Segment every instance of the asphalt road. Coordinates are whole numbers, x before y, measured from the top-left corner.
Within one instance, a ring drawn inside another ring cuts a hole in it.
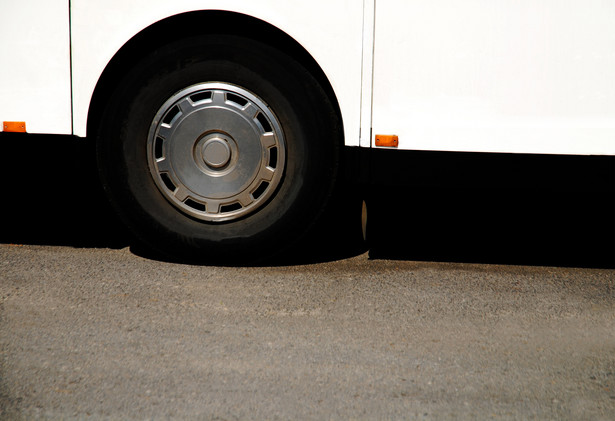
[[[0,419],[592,419],[615,420],[615,195],[604,195],[615,179],[596,184],[596,178],[613,170],[608,166],[594,171],[594,160],[575,176],[573,185],[533,188],[423,184],[405,194],[393,186],[369,190],[371,246],[370,252],[337,244],[324,233],[270,266],[250,267],[197,266],[158,260],[138,247],[110,211],[96,183],[89,150],[75,139],[50,136],[34,136],[1,145],[5,158],[4,216],[0,225]]]
[[[252,268],[206,267],[167,263],[138,257],[128,249],[75,248],[0,244],[1,302],[0,348],[1,354],[0,406],[2,419],[167,419],[486,419],[613,419],[615,415],[615,271],[611,269],[583,269],[383,260],[368,259],[367,254],[336,261],[302,265]]]

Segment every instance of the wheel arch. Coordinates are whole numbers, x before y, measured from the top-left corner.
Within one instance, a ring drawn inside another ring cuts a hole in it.
[[[88,110],[86,134],[89,138],[95,134],[102,119],[105,106],[109,100],[116,85],[126,71],[147,55],[154,52],[159,46],[188,37],[211,34],[235,35],[250,38],[271,46],[294,58],[317,80],[327,95],[335,110],[339,128],[337,141],[340,147],[344,145],[344,130],[343,119],[338,99],[328,78],[321,67],[309,52],[292,37],[280,29],[262,20],[236,12],[207,10],[189,12],[169,17],[147,27],[135,35],[120,48],[106,66],[98,80],[94,89]],[[201,25],[205,18],[209,25]]]

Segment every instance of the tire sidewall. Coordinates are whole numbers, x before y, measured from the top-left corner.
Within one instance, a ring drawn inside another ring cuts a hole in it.
[[[276,251],[302,234],[322,209],[335,178],[337,146],[331,137],[331,127],[326,118],[331,112],[326,96],[314,79],[298,64],[275,49],[254,41],[228,36],[211,36],[188,40],[161,49],[144,60],[125,77],[112,102],[105,134],[100,138],[101,165],[106,186],[124,219],[142,241],[161,252],[191,258],[202,258],[204,253],[216,260],[231,253],[238,258],[260,258]],[[168,98],[186,87],[207,82],[222,82],[236,85],[251,92],[266,103],[280,121],[286,144],[286,163],[281,183],[268,202],[250,214],[236,220],[225,222],[203,222],[182,213],[161,194],[149,171],[146,144],[153,117]]]

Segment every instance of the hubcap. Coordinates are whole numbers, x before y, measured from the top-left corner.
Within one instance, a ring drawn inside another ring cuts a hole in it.
[[[276,116],[262,100],[250,92],[240,87],[225,83],[205,83],[186,88],[170,98],[158,111],[150,128],[147,145],[148,163],[153,178],[159,190],[167,200],[183,212],[205,221],[226,221],[240,218],[255,211],[267,202],[280,184],[284,170],[286,153],[284,137]]]

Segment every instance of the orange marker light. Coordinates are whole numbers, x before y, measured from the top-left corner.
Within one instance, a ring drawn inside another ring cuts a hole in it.
[[[26,127],[25,122],[4,122],[3,125],[3,131],[6,132],[14,132],[25,133],[26,131]]]
[[[396,135],[378,135],[378,133],[375,137],[375,146],[390,147],[398,147],[398,136]]]

